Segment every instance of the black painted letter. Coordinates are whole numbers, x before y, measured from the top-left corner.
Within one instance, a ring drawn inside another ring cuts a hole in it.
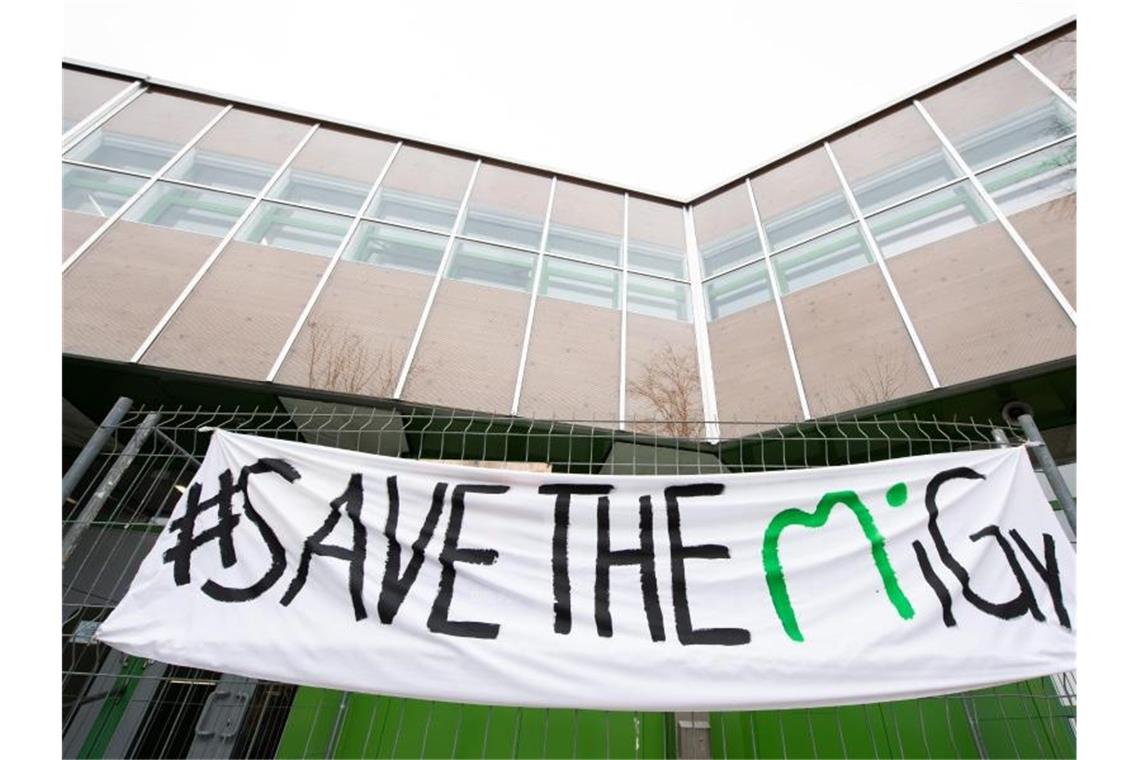
[[[575,484],[547,484],[539,487],[539,494],[556,494],[554,517],[554,527],[552,545],[552,563],[554,606],[554,632],[561,634],[568,634],[572,626],[568,553],[569,508],[572,495],[604,495],[613,490],[612,485]]]
[[[652,506],[650,496],[640,496],[639,528],[640,549],[610,550],[609,498],[604,496],[599,497],[597,509],[597,550],[595,590],[595,618],[598,635],[602,637],[612,637],[613,629],[610,611],[610,568],[614,566],[639,565],[643,603],[652,641],[665,641],[665,635],[654,562]]]

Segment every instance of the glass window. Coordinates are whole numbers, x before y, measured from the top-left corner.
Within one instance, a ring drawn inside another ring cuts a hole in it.
[[[751,180],[762,224],[768,237],[770,248],[775,252],[854,218],[830,160],[822,148],[817,148],[806,154],[764,172]]]
[[[865,215],[962,175],[944,152],[941,143],[917,110],[910,104],[848,134],[830,144],[856,200]]]
[[[742,310],[771,300],[772,294],[767,268],[764,262],[758,262],[712,280],[705,284],[705,292],[709,310],[708,319],[712,321],[725,317]]]
[[[449,155],[403,145],[386,174],[379,191],[369,208],[367,217],[448,232],[452,229],[462,197],[470,180],[475,162]]]
[[[873,264],[874,259],[859,229],[853,226],[845,228],[808,242],[772,258],[773,267],[779,282],[781,293],[792,293]]]
[[[629,269],[684,279],[687,277],[685,229],[682,208],[630,196],[628,220],[627,263]]]
[[[630,312],[680,321],[690,322],[692,318],[689,299],[689,285],[635,274],[628,274],[627,308]]]
[[[162,93],[148,92],[136,99],[65,154],[71,159],[113,168],[149,174],[155,173],[204,127],[221,109],[219,105]]]
[[[537,249],[540,244],[550,186],[550,178],[484,163],[480,168],[469,202],[462,228],[462,235]]]
[[[1073,133],[1076,128],[1076,115],[1023,66],[1010,58],[922,100],[923,105],[969,166],[977,171],[996,162]]]
[[[868,224],[884,257],[888,258],[969,230],[995,218],[968,182],[963,182],[896,207],[868,219]]]
[[[63,165],[63,183],[62,202],[63,208],[103,217],[110,216],[116,211],[146,183],[142,178],[105,171],[73,166]]]
[[[446,246],[447,238],[440,235],[369,222],[362,222],[345,252],[344,260],[361,262],[380,266],[434,274],[438,268]]]
[[[122,219],[129,221],[205,234],[220,237],[224,237],[244,212],[249,203],[247,199],[230,195],[159,182],[126,211]]]
[[[325,256],[334,255],[351,222],[344,217],[267,202],[262,202],[238,232],[236,238],[241,241]]]
[[[283,119],[240,109],[233,109],[170,170],[170,177],[194,183],[255,194],[259,192],[308,131],[310,125],[301,122]]]
[[[62,72],[62,103],[63,125],[62,131],[66,132],[79,122],[97,110],[121,92],[130,84],[130,80],[122,79],[99,74],[65,68]]]
[[[536,256],[518,251],[478,242],[459,240],[447,272],[447,278],[530,292],[533,280]]]
[[[313,135],[269,193],[268,197],[356,215],[394,146],[393,142],[322,127]]]
[[[978,177],[985,188],[998,204],[1004,214],[1011,216],[1019,212],[1076,193],[1076,141],[1072,140],[1032,154],[984,173]]]
[[[1075,29],[1064,35],[1040,42],[1022,51],[1022,55],[1058,87],[1075,100],[1077,96],[1076,61],[1077,33]]]
[[[743,185],[736,185],[696,205],[693,210],[695,228],[705,276],[710,276],[730,268],[742,262],[760,256],[762,251],[746,189]]]
[[[571,181],[559,180],[556,185],[546,249],[548,251],[620,266],[620,261],[624,208],[624,197],[616,193],[595,189]]]
[[[569,261],[547,257],[544,261],[540,289],[540,295],[591,305],[617,309],[619,305],[619,293],[620,271]]]

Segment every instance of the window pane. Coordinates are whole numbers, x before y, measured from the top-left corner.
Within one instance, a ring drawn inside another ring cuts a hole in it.
[[[655,278],[628,274],[627,308],[630,312],[686,322],[691,322],[692,318],[689,300],[689,285]]]
[[[979,170],[995,162],[1073,133],[1076,127],[1076,115],[1019,63],[1013,60],[1006,60],[923,100],[923,104],[936,122],[970,167]]]
[[[247,192],[253,194],[258,193],[310,128],[309,124],[269,116],[234,108],[172,169],[169,177],[220,188]]]
[[[832,142],[832,149],[862,211],[866,214],[962,175],[945,154],[937,137],[914,106],[908,105]]]
[[[65,68],[62,72],[62,94],[63,132],[66,132],[79,122],[94,112],[127,87],[131,80],[118,78]]]
[[[982,174],[979,178],[1012,224],[1071,304],[1076,306],[1076,144],[1074,140],[1039,152]]]
[[[149,174],[156,172],[208,123],[221,109],[219,105],[161,93],[148,92],[136,99],[67,153],[68,158],[109,167]]]
[[[751,180],[762,223],[772,250],[779,250],[854,218],[830,160],[822,148],[817,148],[809,153],[767,171]]]
[[[772,262],[782,293],[786,294],[801,290],[867,266],[874,264],[874,259],[858,227],[848,227],[809,242],[773,257]]]
[[[627,254],[629,269],[675,277],[683,279],[687,277],[686,249],[683,213],[681,208],[630,196],[629,207]]]
[[[571,181],[559,180],[556,185],[547,244],[548,251],[620,266],[620,257],[624,209],[624,199],[620,194],[594,189]]]
[[[868,223],[883,256],[888,258],[927,244],[967,231],[987,222],[992,221],[994,217],[969,184],[963,182],[894,208],[868,219]]]
[[[247,199],[230,195],[158,182],[123,215],[124,220],[223,237],[244,212],[249,203]]]
[[[462,234],[536,249],[540,246],[541,235],[550,188],[550,179],[536,174],[526,173],[491,164],[484,163],[479,170],[462,229]]]
[[[269,193],[268,197],[354,214],[359,210],[393,147],[391,142],[321,127],[307,143]]]
[[[117,210],[146,182],[142,178],[80,167],[63,165],[63,208],[101,217],[108,217]]]
[[[1075,29],[1062,36],[1038,43],[1022,51],[1024,57],[1063,91],[1075,100],[1077,96],[1076,61],[1077,33]]]
[[[474,162],[445,154],[405,146],[401,148],[388,171],[376,198],[366,214],[373,218],[448,232],[452,229],[459,206],[474,167]]]
[[[713,275],[749,259],[760,256],[762,251],[746,189],[743,185],[738,185],[694,206],[693,213],[697,239],[705,276]]]
[[[540,295],[586,304],[616,309],[619,305],[619,288],[620,272],[614,270],[547,257],[544,262],[540,290]]]
[[[766,264],[762,262],[758,262],[705,283],[705,290],[709,313],[708,317],[711,322],[747,308],[771,300],[772,294]]]
[[[351,220],[344,217],[271,203],[262,202],[238,232],[236,236],[238,240],[324,256],[332,256],[347,232]]]
[[[536,256],[522,252],[486,244],[460,240],[456,242],[456,249],[447,273],[448,279],[459,280],[530,292],[532,286]]]
[[[436,272],[443,255],[447,240],[444,236],[369,222],[362,222],[345,252],[343,259],[391,268],[412,270],[432,274]]]

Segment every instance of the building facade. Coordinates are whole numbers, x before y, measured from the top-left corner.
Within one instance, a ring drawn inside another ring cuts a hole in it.
[[[573,421],[608,437],[610,448],[547,463],[591,471],[614,464],[620,436],[641,433],[720,448],[699,450],[729,470],[789,426],[905,415],[943,419],[995,419],[1009,400],[1030,403],[1059,462],[1075,463],[1076,269],[1076,25],[1067,21],[693,199],[659,197],[75,62],[63,64],[63,328],[65,465],[74,458],[89,429],[121,395],[161,408],[277,408],[287,415],[332,403],[422,419]],[[65,678],[65,752],[98,754],[118,745],[91,739],[107,702],[83,703],[102,666],[93,661],[86,681]],[[307,754],[317,713],[279,724],[272,747],[246,736],[245,752],[278,751],[308,731]],[[533,457],[447,449],[439,458],[525,460]],[[743,746],[757,735],[753,719],[719,729]],[[85,549],[99,567],[126,560],[92,544]],[[394,447],[370,428],[382,453],[410,455],[406,436]],[[311,711],[327,696],[314,691],[288,697]],[[170,482],[147,516],[148,521],[176,494]],[[123,592],[120,572],[103,594],[111,600]],[[121,747],[139,755],[156,748],[145,743]],[[72,607],[95,610],[89,599],[73,597]],[[81,497],[63,515],[74,524]],[[669,753],[667,738],[647,754]]]

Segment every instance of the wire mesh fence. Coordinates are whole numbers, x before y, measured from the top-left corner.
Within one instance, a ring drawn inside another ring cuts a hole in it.
[[[1076,682],[1073,673],[936,698],[856,706],[792,710],[684,714],[486,707],[341,692],[247,679],[126,656],[92,640],[91,634],[122,596],[204,456],[213,428],[392,456],[554,472],[662,475],[762,471],[847,464],[941,452],[976,450],[1025,442],[1019,430],[993,421],[939,421],[892,416],[857,420],[825,420],[785,425],[769,422],[747,423],[748,436],[715,440],[676,436],[677,431],[706,431],[702,421],[640,423],[632,431],[610,421],[541,421],[396,406],[368,408],[283,398],[273,410],[142,409],[128,413],[63,503],[62,678],[63,754],[70,757],[676,757],[691,751],[678,742],[682,729],[703,731],[706,757],[1071,757],[1075,755]]]

